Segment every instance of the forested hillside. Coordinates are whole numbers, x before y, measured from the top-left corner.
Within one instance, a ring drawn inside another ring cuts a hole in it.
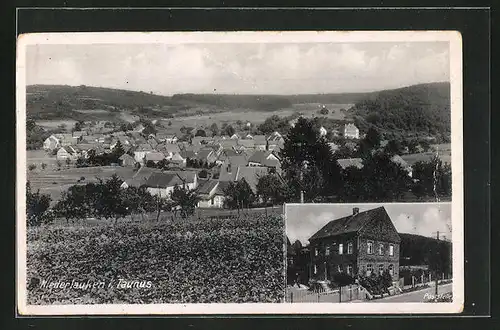
[[[356,103],[352,111],[351,115],[362,130],[366,130],[370,126],[374,126],[382,132],[396,132],[417,133],[421,135],[427,135],[435,137],[442,141],[449,141],[451,121],[450,102],[450,87],[449,83],[431,83],[411,86],[399,89],[382,91],[370,94],[367,98]]]

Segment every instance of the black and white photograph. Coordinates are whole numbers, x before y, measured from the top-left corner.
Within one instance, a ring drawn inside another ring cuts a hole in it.
[[[400,312],[455,312],[463,299],[463,239],[461,45],[460,35],[452,31],[397,32],[369,31],[361,32],[305,31],[297,32],[265,32],[49,33],[21,35],[18,41],[17,76],[17,163],[19,169],[17,180],[18,308],[24,315],[146,313],[150,314],[350,313],[372,313],[395,312],[383,302],[402,302]],[[427,302],[445,302],[441,307],[429,308]]]
[[[451,203],[392,203],[388,204],[292,204],[286,205],[287,261],[287,302],[383,302],[394,303],[417,302],[453,302],[453,289],[451,207]]]

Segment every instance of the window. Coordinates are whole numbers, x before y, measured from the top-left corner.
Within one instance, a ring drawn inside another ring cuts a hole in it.
[[[373,268],[371,264],[367,264],[366,268],[367,270],[367,276],[370,276],[373,270]]]
[[[348,275],[352,275],[353,267],[352,265],[348,265],[347,268],[347,273]]]
[[[293,258],[289,258],[288,263],[291,267],[293,264]]]
[[[343,245],[341,242],[339,245],[339,250],[338,251],[339,255],[342,255],[343,253]]]
[[[379,273],[381,276],[382,272],[383,274],[384,268],[383,264],[380,264],[379,267]]]
[[[367,243],[367,253],[369,254],[373,254],[373,242],[369,241]]]
[[[314,263],[313,268],[313,273],[316,274],[317,274],[317,267]]]
[[[394,246],[395,245],[391,244],[389,246],[389,255],[392,256],[394,255]]]
[[[211,200],[211,205],[214,205],[214,198],[215,200],[214,196]]]
[[[353,252],[353,243],[351,242],[348,243],[347,252],[348,254],[352,254]]]
[[[325,255],[330,255],[330,248],[331,247],[327,246],[325,248]]]
[[[381,244],[380,242],[378,251],[379,255],[383,255],[384,253],[384,247],[382,243]]]
[[[315,256],[318,256],[318,250],[319,249],[315,248],[314,253]]]
[[[343,268],[341,264],[340,263],[337,267],[337,270],[340,274],[343,270]]]
[[[394,274],[394,266],[395,265],[391,264],[389,266],[389,273],[392,277]]]

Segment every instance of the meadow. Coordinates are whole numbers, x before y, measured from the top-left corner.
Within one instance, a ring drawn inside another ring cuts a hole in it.
[[[295,104],[289,108],[284,108],[273,111],[265,111],[250,109],[244,109],[240,108],[222,112],[204,112],[203,114],[179,116],[172,118],[163,118],[162,122],[165,126],[170,122],[170,129],[177,129],[183,126],[190,127],[208,127],[214,123],[221,127],[223,123],[232,124],[239,120],[245,123],[249,122],[256,126],[262,123],[268,118],[274,115],[282,117],[286,117],[302,113],[305,117],[314,116],[324,116],[317,113],[320,109],[321,104],[317,103],[301,103]],[[339,110],[343,108],[346,109],[353,105],[347,104],[328,104],[326,105],[330,112],[325,117],[333,119],[344,119],[346,115]]]
[[[70,225],[48,225],[27,229],[27,268],[28,304],[172,303],[246,303],[251,302],[270,303],[283,302],[285,285],[284,268],[284,225],[282,217],[250,214],[227,220],[203,218],[196,218],[173,221],[122,221],[115,224],[104,221],[93,226]],[[63,288],[48,288],[45,281],[69,284]],[[99,283],[89,287],[72,286],[72,283]],[[135,282],[146,285],[120,286],[120,282]]]
[[[73,167],[67,168],[65,164],[58,171],[56,167],[48,167],[44,170],[38,168],[32,171],[27,171],[27,179],[30,181],[32,189],[36,190],[40,189],[41,193],[49,195],[53,202],[60,199],[63,191],[67,191],[69,187],[80,182],[86,183],[93,182],[97,182],[99,177],[104,180],[115,174],[122,178],[131,178],[135,173],[133,168],[129,168],[116,166],[89,167],[77,168]],[[80,180],[83,176],[84,180]]]

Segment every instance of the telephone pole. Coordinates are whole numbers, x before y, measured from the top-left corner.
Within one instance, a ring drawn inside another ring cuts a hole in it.
[[[440,260],[439,249],[440,249],[439,242],[439,231],[437,231],[436,240],[437,238],[437,260],[435,272],[435,294],[436,298],[438,294],[438,265],[440,264]]]

